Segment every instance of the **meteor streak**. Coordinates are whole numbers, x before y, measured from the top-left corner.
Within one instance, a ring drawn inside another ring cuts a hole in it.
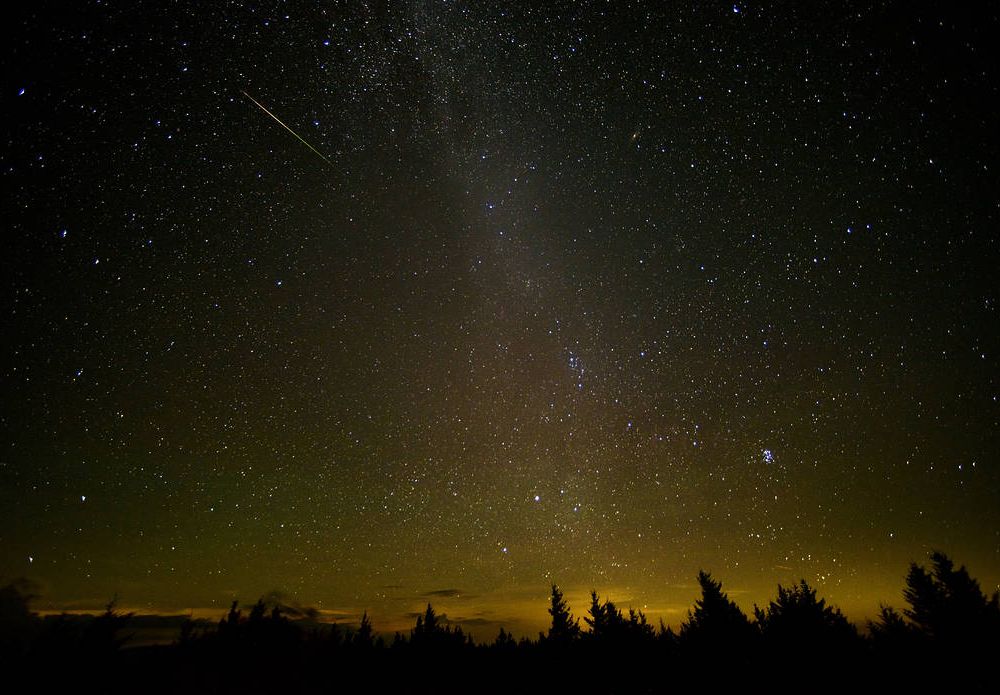
[[[293,130],[259,102],[251,96],[245,91],[241,90],[246,97],[269,116],[284,128],[325,162],[330,168],[334,166],[332,162]]]

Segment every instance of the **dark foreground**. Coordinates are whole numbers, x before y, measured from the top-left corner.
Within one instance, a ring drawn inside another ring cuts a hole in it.
[[[130,616],[117,613],[112,605],[97,617],[41,619],[30,611],[26,583],[14,583],[0,589],[0,686],[3,692],[128,693],[522,693],[827,692],[849,693],[1000,692],[1000,596],[985,597],[978,583],[941,553],[934,554],[931,569],[912,564],[903,594],[907,606],[900,612],[886,606],[863,634],[804,581],[792,587],[778,587],[777,598],[747,617],[706,572],[698,574],[702,592],[677,634],[663,625],[654,628],[640,611],[620,609],[594,592],[582,623],[573,616],[558,587],[552,586],[549,630],[534,640],[516,640],[502,630],[492,643],[477,644],[459,628],[450,626],[429,605],[408,635],[378,636],[367,614],[353,627],[321,625],[284,606],[258,601],[245,615],[236,602],[217,625],[187,621],[172,645],[128,646]]]

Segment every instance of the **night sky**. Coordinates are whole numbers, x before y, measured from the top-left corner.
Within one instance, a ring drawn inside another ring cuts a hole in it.
[[[1000,587],[1000,180],[1000,12],[992,2],[961,10],[910,3],[543,3],[391,2],[387,3],[23,2],[7,16],[3,52],[0,428],[0,579],[28,576],[42,586],[41,609],[97,609],[115,594],[130,611],[222,613],[234,597],[249,602],[272,590],[347,623],[368,609],[378,629],[403,628],[427,601],[482,639],[502,623],[520,633],[543,627],[550,583],[560,583],[578,616],[590,588],[676,627],[697,595],[696,572],[709,569],[745,610],[801,577],[859,622],[900,597],[907,566],[937,547],[965,565],[989,593]]]

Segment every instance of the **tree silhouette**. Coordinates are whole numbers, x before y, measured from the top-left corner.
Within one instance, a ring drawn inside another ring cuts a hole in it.
[[[643,611],[634,609],[630,607],[628,619],[625,624],[625,632],[629,641],[634,644],[650,642],[655,638],[656,633],[652,625],[649,624],[646,616]]]
[[[374,646],[375,642],[373,624],[366,610],[364,612],[360,624],[357,631],[353,637],[353,645],[364,648],[370,648]]]
[[[227,615],[220,619],[218,627],[218,634],[222,639],[235,638],[238,633],[239,626],[242,620],[241,612],[238,608],[239,604],[238,600],[233,600]]]
[[[0,639],[0,660],[25,663],[37,673],[52,664],[65,664],[66,690],[75,688],[81,674],[105,685],[100,674],[130,674],[121,682],[132,683],[150,673],[164,674],[158,692],[190,692],[191,682],[204,682],[228,692],[329,692],[333,677],[376,673],[378,690],[413,692],[412,673],[448,672],[451,678],[420,682],[434,691],[457,692],[475,683],[489,692],[522,692],[528,683],[538,692],[560,691],[633,693],[662,692],[664,678],[710,691],[743,689],[748,668],[766,672],[768,690],[845,691],[861,688],[897,691],[996,691],[995,655],[1000,651],[1000,597],[987,598],[976,581],[941,553],[934,553],[929,570],[913,563],[906,578],[904,611],[884,606],[869,625],[871,639],[863,642],[838,609],[829,605],[803,580],[789,587],[779,586],[777,597],[764,608],[755,607],[756,622],[751,622],[707,571],[698,572],[700,594],[676,635],[661,621],[658,633],[639,609],[622,610],[593,591],[583,633],[561,590],[553,584],[548,608],[551,624],[535,643],[526,637],[517,640],[503,627],[493,641],[479,645],[428,603],[408,637],[398,632],[388,650],[365,610],[359,626],[348,631],[317,626],[306,611],[268,595],[243,611],[235,600],[214,629],[196,629],[196,622],[188,620],[174,645],[122,649],[121,628],[128,616],[117,614],[113,600],[102,615],[38,619],[28,608],[29,590],[12,584],[0,589],[0,637],[8,638],[16,626],[37,625],[28,643]],[[482,673],[496,674],[483,684]],[[568,650],[548,646],[573,644]]]
[[[876,620],[868,622],[871,643],[875,653],[884,663],[891,664],[895,670],[902,671],[910,666],[915,659],[922,659],[926,652],[926,640],[901,614],[891,607],[882,605]]]
[[[625,621],[620,610],[608,599],[602,604],[595,589],[591,591],[592,602],[589,611],[589,616],[583,619],[590,629],[589,636],[596,640],[612,640],[622,634]]]
[[[264,620],[266,609],[266,605],[262,597],[253,606],[248,617],[248,622],[253,625],[258,624]]]
[[[653,643],[655,632],[643,612],[630,608],[627,619],[611,600],[600,603],[596,590],[592,590],[591,595],[592,602],[588,614],[583,619],[590,629],[586,634],[589,640],[602,643],[608,646],[636,646],[644,642]]]
[[[121,614],[116,610],[117,600],[117,595],[107,603],[104,612],[89,623],[83,633],[81,647],[83,652],[92,658],[105,657],[120,649],[131,636],[120,636],[121,630],[129,620],[133,617],[133,613]]]
[[[18,656],[24,652],[40,627],[37,615],[30,610],[31,601],[37,598],[37,587],[27,579],[19,579],[0,588],[0,656]]]
[[[494,649],[509,653],[517,648],[517,643],[513,636],[502,627],[501,627],[497,636],[492,645]]]
[[[956,644],[997,640],[997,634],[1000,629],[1000,596],[996,593],[989,599],[983,594],[977,581],[971,577],[964,566],[956,570],[952,561],[943,553],[936,551],[931,554],[932,567],[930,571],[915,563],[911,564],[903,594],[910,607],[904,609],[904,613],[920,633],[927,638],[938,641]]]
[[[914,630],[898,612],[890,606],[881,605],[878,619],[868,623],[870,633],[875,641],[898,641],[913,636]]]
[[[700,599],[696,600],[694,610],[688,612],[688,619],[682,623],[680,630],[680,640],[687,646],[699,649],[734,649],[746,646],[753,639],[755,632],[753,626],[747,617],[733,601],[723,592],[721,583],[712,579],[710,574],[701,570],[698,575],[698,581],[702,594]]]
[[[838,609],[827,605],[824,599],[817,599],[816,593],[803,578],[798,584],[787,588],[779,585],[777,600],[771,601],[765,611],[755,606],[755,615],[758,627],[766,640],[780,646],[797,650],[818,648],[833,649],[843,649],[855,644],[857,640],[857,631]]]
[[[416,623],[411,633],[411,644],[418,645],[428,644],[436,640],[439,630],[440,632],[439,622],[435,611],[430,603],[428,603],[424,614],[417,616]]]
[[[661,617],[659,623],[659,627],[656,633],[656,640],[660,643],[668,647],[675,647],[678,639],[677,635],[673,631],[671,627],[667,626]]]
[[[907,604],[901,614],[891,607],[882,606],[877,621],[868,623],[876,655],[909,678],[913,688],[930,689],[929,682],[939,689],[989,690],[988,684],[996,685],[995,658],[1000,648],[1000,596],[987,597],[963,565],[955,570],[954,563],[943,552],[935,551],[930,555],[931,569],[911,562],[903,594]]]
[[[574,619],[564,598],[563,594],[556,584],[552,584],[551,603],[548,613],[551,617],[551,625],[546,639],[553,644],[564,645],[571,643],[579,637],[580,629],[578,620]]]
[[[463,646],[467,644],[466,636],[460,627],[453,628],[442,625],[442,619],[440,619],[432,606],[429,602],[423,615],[418,615],[415,626],[411,632],[410,644],[414,647],[423,649],[440,648],[450,648]]]

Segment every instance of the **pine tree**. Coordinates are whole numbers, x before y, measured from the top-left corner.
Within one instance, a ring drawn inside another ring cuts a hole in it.
[[[354,636],[354,644],[360,647],[367,648],[373,646],[374,642],[374,632],[372,622],[366,611],[364,611],[359,627]]]
[[[120,631],[133,616],[133,613],[122,614],[117,611],[117,595],[106,604],[104,613],[92,620],[87,626],[82,637],[81,651],[88,654],[92,657],[106,656],[120,649],[131,636],[120,636]]]
[[[641,610],[637,610],[630,607],[628,619],[624,626],[629,639],[632,643],[636,644],[652,642],[655,635],[653,627],[649,624],[646,616]]]
[[[415,626],[411,633],[411,642],[414,646],[423,645],[439,644],[443,641],[443,637],[445,630],[440,626],[438,616],[429,602],[423,615],[418,615]]]
[[[694,611],[689,611],[687,620],[681,625],[680,638],[685,644],[700,646],[708,645],[730,649],[751,639],[754,633],[753,627],[747,617],[733,601],[723,592],[721,583],[712,579],[709,573],[700,570],[698,580],[702,593],[701,598],[695,602]]]
[[[431,604],[429,602],[425,612],[423,624],[425,632],[430,633],[434,633],[438,631],[439,627],[439,621],[435,612]]]
[[[548,611],[552,619],[547,638],[550,642],[561,645],[571,643],[579,637],[580,631],[578,620],[574,619],[564,598],[563,594],[556,584],[552,584],[551,605]]]
[[[515,649],[517,645],[516,641],[510,633],[506,632],[504,628],[501,627],[498,635],[493,644],[493,648],[505,651],[509,651]]]
[[[956,570],[952,561],[941,552],[934,552],[931,556],[933,570],[929,571],[915,563],[911,564],[904,591],[904,597],[909,605],[903,612],[919,633],[930,639],[957,643],[979,641],[997,641],[1000,630],[1000,596],[996,593],[988,600],[976,580],[971,577],[964,566]]]
[[[803,578],[799,583],[788,588],[778,585],[778,598],[770,603],[766,611],[755,607],[755,614],[758,626],[765,639],[776,645],[798,650],[823,646],[828,649],[839,648],[849,648],[857,643],[857,631],[837,608],[827,605],[825,599],[817,599],[816,593]]]
[[[596,590],[592,590],[591,595],[592,602],[589,611],[589,616],[583,619],[590,628],[589,636],[593,639],[599,639],[607,641],[618,641],[627,633],[627,624],[621,612],[612,601],[608,600],[602,604],[599,599]]]
[[[868,626],[871,637],[876,648],[890,654],[913,653],[921,635],[901,614],[891,607],[883,605],[880,608],[878,620],[868,622]]]

